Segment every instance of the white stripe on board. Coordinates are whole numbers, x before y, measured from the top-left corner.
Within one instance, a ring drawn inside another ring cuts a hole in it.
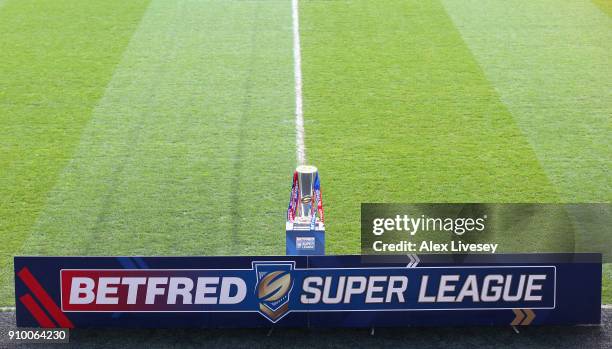
[[[306,163],[305,136],[303,114],[302,87],[301,56],[300,42],[299,25],[299,9],[298,0],[292,0],[293,39],[294,72],[295,84],[295,102],[296,136],[296,152],[298,165],[302,165]]]

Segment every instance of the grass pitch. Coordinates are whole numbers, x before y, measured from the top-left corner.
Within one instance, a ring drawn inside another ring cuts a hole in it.
[[[284,254],[284,217],[295,159],[294,89],[290,1],[62,1],[0,0],[0,163],[0,305],[12,305],[12,256],[18,254],[82,255]],[[359,206],[361,202],[610,202],[610,140],[612,31],[608,1],[413,1],[302,1],[300,9],[307,159],[320,168],[328,230],[328,250],[332,253],[359,253]],[[604,270],[604,303],[612,302],[612,267]]]

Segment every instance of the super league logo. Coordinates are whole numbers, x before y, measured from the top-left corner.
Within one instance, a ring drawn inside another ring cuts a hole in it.
[[[294,280],[292,274],[294,267],[294,262],[255,262],[253,265],[256,273],[257,281],[255,288],[256,295],[259,307],[259,312],[274,324],[288,313],[289,309],[289,298],[293,285]]]

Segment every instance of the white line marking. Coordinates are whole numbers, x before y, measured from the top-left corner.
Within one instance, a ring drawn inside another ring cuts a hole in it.
[[[304,140],[305,136],[303,114],[302,85],[301,56],[299,26],[299,9],[298,0],[292,0],[293,41],[294,70],[295,86],[295,108],[296,130],[296,149],[298,165],[304,165],[306,161],[305,141]]]

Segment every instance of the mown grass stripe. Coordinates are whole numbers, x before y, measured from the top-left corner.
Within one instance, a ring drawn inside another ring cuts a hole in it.
[[[612,75],[609,67],[612,56],[612,28],[610,18],[610,2],[595,1],[599,9],[589,1],[570,0],[561,2],[549,0],[527,2],[519,1],[465,1],[443,0],[445,7],[490,81],[494,84],[503,101],[534,148],[543,167],[560,193],[560,202],[612,202],[612,192],[610,170],[612,166],[612,124],[609,119],[612,112]],[[603,302],[612,302],[612,265],[606,264],[603,270]],[[585,240],[581,250],[601,248]],[[576,225],[579,234],[584,227]]]
[[[436,1],[385,1],[385,7],[373,2],[327,1],[301,2],[303,71],[309,156],[320,168],[326,204],[328,236],[328,249],[333,253],[357,253],[359,246],[359,208],[361,202],[522,202],[555,201],[557,196],[530,145],[481,69],[441,4]],[[530,248],[537,248],[537,240]]]
[[[147,0],[91,2],[66,0],[45,2],[24,0],[20,1],[3,1],[0,10],[0,109],[0,238],[0,304],[12,304],[12,258],[26,239],[60,172],[72,156],[83,129],[90,119],[93,108],[100,99],[118,61],[148,4]]]
[[[21,253],[59,255],[179,255],[252,254],[280,254],[284,249],[282,234],[287,193],[295,160],[293,70],[291,26],[291,9],[287,1],[248,2],[202,1],[166,2],[152,1],[84,132],[76,154],[52,191],[46,206]]]
[[[612,30],[610,18],[587,1],[569,0],[561,3],[550,0],[528,2],[518,1],[466,1],[444,0],[445,7],[491,83],[493,83],[501,98],[532,145],[543,167],[559,191],[562,200],[568,202],[610,202],[612,198],[609,170],[612,163],[612,151],[610,113],[612,109],[612,77],[609,64],[612,59]]]

